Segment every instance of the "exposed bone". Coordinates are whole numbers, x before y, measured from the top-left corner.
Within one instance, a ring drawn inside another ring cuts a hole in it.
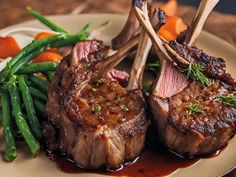
[[[162,40],[155,32],[148,18],[148,16],[143,13],[139,8],[135,7],[134,8],[134,9],[138,19],[139,19],[140,23],[146,31],[153,43],[153,47],[154,47],[156,51],[158,56],[159,56],[160,60],[168,60],[172,62],[176,62],[178,64],[184,65],[188,64],[188,61],[187,61],[176,53],[173,49],[171,51],[171,47],[169,47],[168,43]],[[171,57],[169,54],[169,53],[173,55],[176,57]],[[167,50],[168,48],[168,52]]]
[[[187,30],[187,35],[186,33],[185,41],[188,45],[192,46],[196,41],[198,37],[199,36],[203,26],[206,20],[210,13],[219,1],[220,0],[201,0],[201,2],[197,12],[191,24],[190,29]]]
[[[142,76],[146,61],[146,60],[152,44],[149,38],[146,34],[144,30],[141,28],[139,36],[139,43],[137,51],[136,56],[131,69],[130,76],[127,88],[128,90],[139,89],[137,88],[142,89]],[[148,14],[147,7],[147,3],[144,3],[143,6],[143,10],[146,15]]]
[[[130,12],[128,18],[124,27],[120,33],[113,39],[112,40],[112,48],[114,49],[118,49],[124,44],[128,42],[136,32],[139,26],[139,23],[132,9],[130,9]]]
[[[199,7],[197,12],[191,24],[190,28],[186,31],[185,38],[185,42],[190,46],[192,46],[196,41],[199,36],[199,35],[206,20],[212,10],[219,1],[220,0],[202,0]],[[178,65],[182,67],[187,67],[189,63],[189,62],[182,58],[167,44],[165,44],[166,49],[168,52],[168,53]]]
[[[155,31],[159,31],[159,30],[166,22],[166,17],[165,12],[161,9],[159,8],[155,8],[153,11],[151,22]]]
[[[132,8],[131,7],[128,18],[125,24],[125,25],[120,33],[113,39],[112,40],[112,48],[116,50],[120,48],[123,45],[129,41],[135,34],[138,31],[139,23],[134,13]],[[142,4],[144,1],[151,5],[152,1],[153,0],[134,0],[132,4],[140,8],[141,8]]]
[[[164,45],[168,53],[174,62],[179,66],[184,68],[188,67],[189,63],[188,61],[183,58],[174,50],[169,46],[170,45],[166,43],[162,44]]]
[[[135,5],[133,8],[138,19],[140,23],[147,33],[151,39],[153,43],[153,45],[158,55],[161,60],[164,59],[171,61],[172,61],[171,57],[168,54],[164,46],[162,41],[155,32],[149,20],[149,17],[145,14],[138,8]]]
[[[96,66],[99,72],[99,75],[103,75],[104,74],[108,71],[116,66],[127,56],[131,49],[135,47],[138,44],[139,40],[139,35],[136,35],[129,41],[118,50],[115,54],[110,56],[106,58]]]
[[[134,61],[131,70],[129,81],[127,89],[129,90],[138,89],[142,89],[142,83],[144,70],[146,61],[150,50],[152,45],[152,43],[150,39],[144,29],[141,29],[140,36],[140,44],[139,44],[135,60]],[[153,12],[152,17],[152,26],[154,26],[155,30],[158,31],[161,27],[161,26],[165,24],[166,20],[165,15],[163,11],[159,9],[155,9]],[[147,3],[145,3],[144,6],[144,12],[147,16],[148,14],[147,7]]]
[[[180,56],[176,53],[172,53],[173,51],[173,49],[171,53],[176,56],[175,57],[171,57],[168,53],[170,53],[169,49],[167,53],[167,50],[165,50],[170,48],[168,44],[168,43],[165,42],[161,40],[152,27],[150,22],[147,16],[141,10],[136,7],[134,7],[136,15],[139,20],[140,23],[146,31],[153,43],[154,48],[162,63],[162,65],[166,64],[169,62],[175,62],[173,59],[177,58],[177,62],[179,62],[185,64],[186,61]],[[155,92],[157,89],[159,85],[158,86],[158,81],[159,79],[157,78],[154,83],[155,88],[154,89],[152,93],[152,95],[154,95],[158,96],[158,92]],[[165,47],[168,46],[167,48]]]

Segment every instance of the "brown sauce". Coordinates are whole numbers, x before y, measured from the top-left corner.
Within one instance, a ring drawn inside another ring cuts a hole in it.
[[[56,162],[58,168],[62,171],[66,173],[95,173],[120,177],[118,176],[137,177],[152,177],[165,176],[170,174],[174,172],[180,168],[182,168],[190,166],[197,162],[200,158],[186,159],[177,156],[170,152],[163,150],[156,151],[153,149],[149,148],[145,150],[135,162],[128,164],[120,169],[116,171],[112,171],[100,170],[97,171],[85,170],[76,165],[73,161],[69,160],[64,157],[59,156],[52,159]]]
[[[93,173],[114,176],[119,177],[123,176],[130,177],[156,177],[165,176],[169,175],[179,169],[187,167],[193,165],[201,159],[213,158],[219,155],[224,150],[226,146],[222,148],[214,153],[206,156],[202,156],[193,158],[183,158],[169,151],[164,147],[161,144],[150,141],[155,138],[155,133],[149,130],[146,147],[142,154],[134,161],[126,164],[122,167],[116,171],[109,171],[105,169],[101,170],[86,170],[81,168],[73,161],[65,157],[66,156],[56,155],[50,156],[52,160],[56,163],[57,167],[63,172],[68,173],[76,173],[80,174],[87,173]]]

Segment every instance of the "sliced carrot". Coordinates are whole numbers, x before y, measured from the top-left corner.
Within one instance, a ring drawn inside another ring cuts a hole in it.
[[[55,34],[47,32],[41,32],[39,33],[35,36],[35,40],[38,40],[49,37],[56,35]]]
[[[13,37],[7,36],[9,37],[0,37],[0,58],[4,59],[8,57],[12,57],[16,55],[20,50],[20,48],[16,41]]]
[[[35,58],[32,62],[43,62],[56,61],[58,62],[62,60],[63,58],[61,55],[56,52],[52,51],[45,51],[43,52],[42,52],[39,56]]]
[[[161,9],[164,10],[166,15],[169,16],[175,16],[177,12],[178,8],[178,5],[177,0],[170,0],[162,6]]]
[[[38,33],[35,37],[35,40],[39,40],[53,36],[55,36],[55,34],[47,32],[42,32]],[[52,51],[56,52],[58,50],[55,48],[51,48],[46,51]]]
[[[162,28],[163,29],[159,30],[158,34],[164,38],[168,41],[170,41],[176,39],[176,35],[174,35],[170,32],[169,31]]]
[[[167,17],[167,19],[166,23],[158,32],[158,34],[165,38],[167,41],[174,40],[175,40],[178,35],[183,31],[186,29],[186,25],[185,24],[180,17],[174,16],[169,17],[171,16]]]
[[[57,49],[55,48],[50,48],[52,49],[48,49],[48,50],[43,52],[32,61],[33,62],[45,62],[54,61],[58,61],[58,62],[62,60],[63,57],[59,54],[57,53]],[[49,37],[54,36],[55,34],[47,32],[42,32],[40,33],[35,36],[35,40],[39,40]]]

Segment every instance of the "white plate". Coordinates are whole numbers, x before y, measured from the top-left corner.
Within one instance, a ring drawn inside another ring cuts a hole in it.
[[[54,162],[50,161],[48,157],[46,157],[43,151],[40,156],[36,158],[32,158],[28,150],[27,151],[23,150],[25,148],[21,147],[17,147],[18,151],[18,156],[14,162],[10,163],[4,162],[0,157],[0,177],[51,177],[55,176],[60,177],[71,177],[75,176],[80,177],[92,177],[103,176],[96,174],[69,174],[61,172],[56,166]],[[77,31],[87,23],[91,23],[93,28],[108,20],[111,22],[108,26],[98,38],[104,41],[108,44],[111,38],[115,36],[120,31],[124,24],[126,17],[127,16],[110,14],[84,14],[80,15],[72,15],[50,16],[50,19],[67,29],[73,32]],[[200,161],[196,164],[190,167],[180,169],[170,176],[177,177],[213,177],[221,175],[235,167],[236,163],[235,153],[236,151],[236,138],[233,138],[223,152],[218,156],[214,158],[206,159]],[[236,78],[236,49],[222,40],[206,32],[202,32],[197,45],[210,55],[224,58],[227,63],[227,70]],[[12,26],[0,31],[0,35],[4,31],[10,28],[21,27],[35,27],[46,28],[36,21],[30,21]],[[3,158],[4,151],[2,135],[0,141],[0,154]]]

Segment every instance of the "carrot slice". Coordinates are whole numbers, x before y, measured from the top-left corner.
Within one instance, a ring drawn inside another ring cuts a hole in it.
[[[4,59],[8,57],[12,57],[16,55],[20,50],[20,48],[16,41],[13,37],[7,36],[9,37],[0,37],[0,58]]]
[[[55,34],[47,32],[42,32],[38,33],[35,37],[35,40],[39,40],[53,36],[55,36]],[[55,48],[51,48],[46,51],[49,51],[55,52],[58,50]]]
[[[44,38],[50,37],[55,35],[55,34],[47,32],[42,32],[38,33],[35,37],[35,40],[40,40]]]
[[[39,56],[35,58],[32,62],[43,62],[56,61],[58,62],[62,60],[63,58],[61,55],[56,52],[52,51],[45,51],[43,52],[42,52]]]
[[[167,19],[166,23],[158,32],[158,34],[165,38],[167,41],[174,40],[175,40],[178,35],[183,31],[186,29],[186,25],[185,24],[180,17],[174,16],[169,17],[171,16],[167,17]]]
[[[175,16],[177,12],[178,8],[178,5],[177,0],[169,0],[168,2],[164,4],[161,8],[164,10],[166,15],[169,16]]]

